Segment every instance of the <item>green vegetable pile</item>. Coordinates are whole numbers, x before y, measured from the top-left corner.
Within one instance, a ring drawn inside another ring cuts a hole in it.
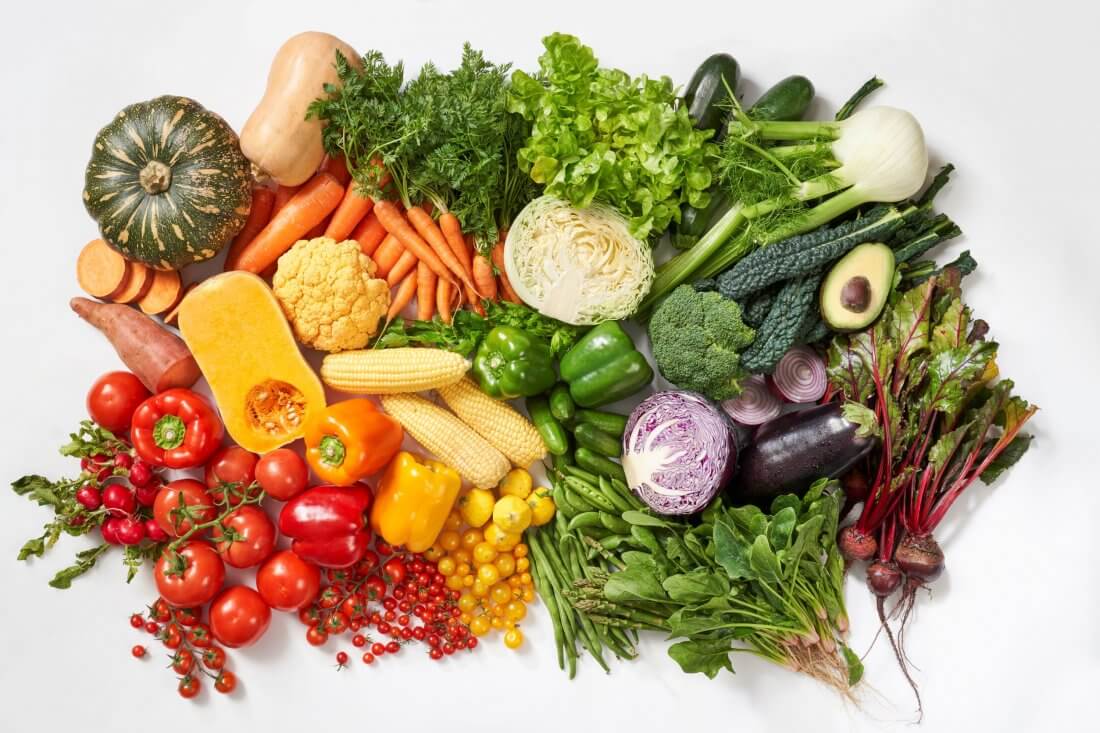
[[[814,677],[845,693],[862,676],[862,664],[844,642],[848,624],[843,598],[844,563],[835,541],[843,493],[835,482],[817,482],[802,499],[790,494],[777,498],[767,514],[755,506],[728,508],[719,500],[706,510],[697,525],[673,521],[627,506],[635,497],[612,487],[583,512],[567,517],[571,510],[560,506],[554,523],[533,532],[532,548],[537,582],[557,592],[545,594],[557,603],[564,599],[583,615],[574,627],[599,662],[596,640],[622,640],[611,631],[659,630],[679,639],[668,651],[685,672],[700,672],[712,678],[723,669],[733,671],[730,654],[746,651]],[[560,616],[556,638],[561,646],[570,619]],[[620,657],[634,649],[608,644]]]
[[[628,218],[631,233],[640,239],[662,234],[672,221],[678,221],[682,202],[703,208],[708,203],[712,175],[706,158],[714,146],[706,142],[713,132],[697,130],[685,107],[677,107],[673,83],[668,79],[633,78],[619,70],[601,68],[592,50],[570,35],[555,33],[542,40],[546,51],[540,58],[540,71],[535,77],[519,70],[513,73],[507,108],[523,116],[532,126],[530,136],[518,152],[520,165],[546,192],[584,208],[598,199],[616,208]]]

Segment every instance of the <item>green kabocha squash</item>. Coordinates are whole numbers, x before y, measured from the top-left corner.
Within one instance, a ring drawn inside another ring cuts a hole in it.
[[[222,118],[192,100],[176,96],[164,96],[125,107],[96,137],[91,159],[87,167],[83,197],[86,210],[98,222],[102,238],[126,257],[160,269],[177,269],[215,256],[243,227],[250,208],[252,183],[250,165],[240,149],[238,136]]]

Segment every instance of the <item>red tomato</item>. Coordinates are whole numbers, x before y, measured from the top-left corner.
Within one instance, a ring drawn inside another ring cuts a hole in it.
[[[229,537],[237,537],[231,541],[223,537],[219,527],[213,530],[211,536],[217,550],[227,565],[238,568],[254,567],[266,559],[274,549],[276,537],[276,530],[273,523],[262,509],[254,505],[240,506],[232,511],[222,523],[231,530]]]
[[[281,501],[286,501],[306,488],[309,477],[308,467],[303,459],[291,449],[281,448],[261,456],[255,467],[255,477],[264,491],[269,495]]]
[[[180,502],[191,508],[199,522],[203,523],[213,520],[216,515],[214,503],[201,482],[193,479],[179,479],[166,484],[158,493],[154,502],[154,518],[158,526],[171,536],[177,537],[189,531],[192,525],[191,520],[182,515]]]
[[[204,542],[190,542],[177,552],[175,557],[170,558],[168,553],[162,554],[155,566],[155,579],[158,591],[163,599],[172,606],[179,607],[200,606],[213,598],[223,584],[225,575],[225,566],[218,554],[210,545]]]
[[[234,586],[225,590],[211,603],[209,615],[211,631],[215,639],[226,647],[237,648],[251,645],[263,635],[269,626],[271,618],[271,611],[269,607],[255,590],[246,586]]]
[[[265,602],[274,609],[284,611],[295,611],[310,604],[319,595],[321,576],[318,567],[302,559],[290,550],[283,550],[271,556],[258,570],[256,580],[258,591]]]
[[[205,482],[211,496],[218,500],[222,499],[221,483],[238,483],[242,496],[244,491],[255,480],[255,470],[258,459],[256,455],[238,446],[229,446],[218,450],[205,466],[204,475]],[[240,501],[239,497],[234,495],[232,503],[236,505]]]
[[[129,429],[132,416],[137,407],[152,395],[136,376],[127,371],[113,371],[103,375],[94,382],[87,395],[86,404],[89,415],[97,424],[115,433],[120,433]]]

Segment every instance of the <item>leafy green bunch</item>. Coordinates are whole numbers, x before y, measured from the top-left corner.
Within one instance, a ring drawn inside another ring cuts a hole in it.
[[[309,115],[327,121],[322,138],[329,153],[343,153],[356,183],[369,195],[398,198],[406,205],[429,201],[440,211],[451,211],[459,220],[465,232],[474,235],[481,250],[496,243],[499,229],[508,226],[515,214],[534,194],[534,186],[518,168],[516,152],[530,129],[520,116],[508,112],[506,98],[510,65],[495,65],[466,43],[459,68],[447,74],[430,63],[423,66],[417,77],[405,83],[403,64],[388,65],[380,52],[372,51],[364,55],[358,68],[337,52],[336,65],[339,83],[325,86],[326,97],[311,103]]]
[[[598,200],[612,205],[628,218],[631,232],[640,239],[663,233],[671,221],[678,221],[682,202],[703,208],[708,202],[712,176],[706,159],[715,147],[707,141],[713,132],[696,129],[684,105],[678,107],[672,82],[668,79],[633,78],[620,70],[601,68],[591,49],[571,35],[556,33],[542,39],[546,51],[540,58],[540,70],[535,77],[519,70],[513,73],[507,106],[532,124],[530,136],[518,152],[520,165],[546,192],[582,208]]]
[[[836,483],[820,480],[801,499],[794,495],[778,496],[768,514],[754,506],[727,508],[719,500],[706,510],[697,525],[684,524],[637,511],[622,512],[621,519],[629,525],[628,540],[619,545],[624,551],[604,554],[611,559],[614,572],[592,573],[566,594],[576,608],[601,623],[662,630],[683,639],[670,647],[669,653],[686,672],[701,672],[712,678],[722,669],[733,670],[729,655],[742,650],[810,675],[846,693],[863,675],[859,659],[842,641],[848,625],[843,596],[844,563],[835,540],[843,494]]]

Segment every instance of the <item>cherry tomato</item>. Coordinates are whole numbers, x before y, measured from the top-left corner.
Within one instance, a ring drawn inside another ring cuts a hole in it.
[[[367,607],[366,601],[361,594],[356,593],[348,596],[340,606],[341,611],[350,619],[360,618],[366,614]]]
[[[202,662],[205,667],[212,670],[218,670],[223,668],[225,663],[226,658],[224,650],[219,647],[213,646],[202,651]]]
[[[225,694],[231,693],[236,688],[237,678],[233,673],[227,670],[223,670],[218,676],[215,681],[215,689],[219,692]]]
[[[142,628],[145,624],[145,620],[141,614],[132,614],[130,618],[130,623],[133,628]]]
[[[308,483],[309,473],[306,463],[297,453],[287,448],[281,448],[261,456],[255,466],[254,475],[264,492],[281,501],[286,501],[305,489]]]
[[[212,499],[201,482],[193,479],[179,479],[166,484],[157,495],[154,504],[154,519],[163,531],[174,537],[180,536],[188,532],[192,527],[191,519],[183,515],[181,504],[190,507],[190,511],[199,523],[209,522],[215,518],[216,510]]]
[[[114,516],[126,516],[132,514],[136,508],[136,500],[133,491],[121,484],[114,483],[104,487],[101,494],[103,506]]]
[[[133,646],[131,651],[132,655],[136,658],[141,658],[145,656],[146,650],[144,646],[140,645]]]
[[[308,606],[319,594],[321,576],[318,567],[302,559],[290,550],[284,550],[276,553],[266,560],[257,572],[256,583],[260,596],[272,608],[283,611],[294,611]]]
[[[370,665],[374,663],[375,659],[374,655],[369,652],[365,652],[362,656],[362,660],[364,664]]]
[[[347,630],[349,622],[348,617],[341,612],[338,611],[329,615],[324,624],[324,630],[331,635],[338,635],[343,633]]]
[[[149,621],[144,624],[144,630],[148,633],[152,634],[156,634],[160,630],[160,626],[154,621]]]
[[[364,582],[363,589],[368,599],[372,601],[378,601],[385,596],[387,589],[386,583],[380,578],[376,576],[372,576]]]
[[[204,624],[197,623],[187,630],[186,634],[188,643],[197,648],[202,649],[209,648],[212,644],[212,633],[209,627]]]
[[[215,639],[226,647],[235,648],[248,646],[254,643],[266,632],[271,620],[271,611],[258,592],[249,587],[240,585],[227,588],[211,603],[209,615],[211,631]]]
[[[190,542],[175,553],[164,553],[157,561],[154,574],[158,591],[168,604],[178,607],[185,607],[202,605],[211,599],[218,591],[224,582],[225,572],[224,564],[218,554],[209,544],[202,542]]]
[[[183,642],[183,637],[178,627],[171,625],[163,631],[162,640],[165,647],[171,650],[179,649]]]
[[[206,465],[204,471],[204,479],[210,495],[219,501],[223,499],[222,485],[226,483],[238,484],[230,493],[230,503],[235,504],[239,503],[245,491],[255,480],[255,470],[258,458],[255,454],[235,445],[225,447],[216,452]]]
[[[190,673],[194,666],[194,657],[191,651],[185,649],[176,652],[173,658],[172,664],[172,668],[178,675],[186,675]]]
[[[150,609],[150,614],[154,620],[161,622],[169,621],[171,617],[171,610],[167,603],[162,598],[158,598],[154,603]]]
[[[321,646],[328,640],[328,634],[318,626],[310,626],[307,631],[306,638],[308,643],[314,646]]]
[[[403,583],[407,575],[407,570],[405,565],[399,558],[392,558],[383,565],[383,570],[384,576],[388,578],[389,582],[395,585]]]
[[[348,655],[345,651],[341,651],[336,654],[335,659],[338,665],[342,667],[347,664],[348,660]]]
[[[191,699],[198,695],[201,688],[201,681],[196,677],[188,675],[179,680],[178,693],[185,699]]]
[[[175,610],[175,620],[181,626],[187,628],[193,627],[201,621],[201,609],[189,608],[186,607]]]
[[[129,429],[133,413],[142,402],[152,395],[134,374],[124,371],[113,371],[103,375],[94,382],[87,395],[86,404],[89,416],[99,425],[115,433],[120,433]]]
[[[252,504],[235,508],[222,523],[230,529],[229,537],[236,537],[231,541],[224,537],[220,529],[216,527],[210,536],[218,552],[229,566],[239,568],[253,567],[261,563],[270,556],[275,546],[276,534],[275,526],[262,509]]]

